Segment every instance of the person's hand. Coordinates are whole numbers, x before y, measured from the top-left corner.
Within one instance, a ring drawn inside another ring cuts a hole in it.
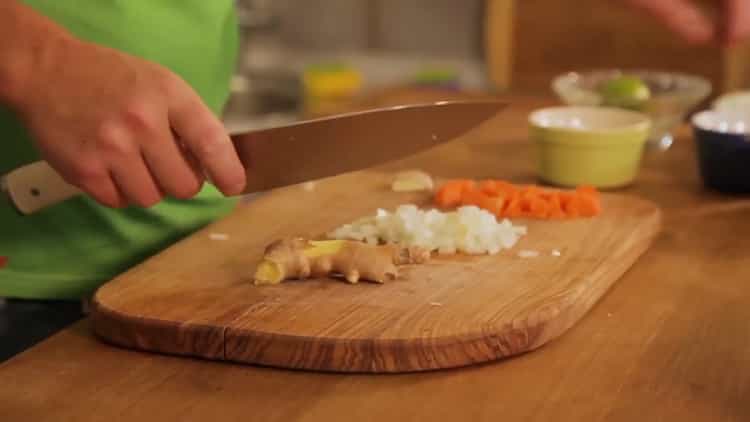
[[[80,188],[101,203],[111,207],[134,205],[146,207],[154,205],[166,195],[181,199],[191,198],[201,189],[205,174],[226,195],[240,194],[245,185],[244,169],[222,124],[203,103],[198,95],[178,76],[161,66],[111,49],[88,43],[70,37],[59,41],[54,49],[45,49],[40,54],[32,76],[25,79],[13,106],[32,133],[35,144],[45,159],[70,183]]]
[[[750,0],[717,0],[716,2],[719,7],[719,21],[713,21],[700,11],[693,0],[624,0],[624,1],[653,15],[670,29],[683,37],[686,41],[696,44],[705,44],[714,42],[725,45],[732,45],[750,38]]]

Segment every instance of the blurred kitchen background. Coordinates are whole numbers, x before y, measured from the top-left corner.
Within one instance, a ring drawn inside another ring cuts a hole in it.
[[[683,72],[705,77],[714,84],[713,96],[748,86],[750,60],[747,47],[730,50],[690,46],[655,22],[613,0],[236,0],[241,22],[242,47],[231,100],[226,111],[226,120],[231,129],[240,126],[266,126],[351,108],[351,103],[367,104],[367,99],[395,89],[454,90],[551,94],[550,81],[555,76],[568,71],[601,68],[643,68]]]

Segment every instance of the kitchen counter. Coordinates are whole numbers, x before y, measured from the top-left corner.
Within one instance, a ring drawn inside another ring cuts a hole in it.
[[[109,346],[94,338],[86,319],[0,365],[0,421],[202,421],[209,420],[236,421],[459,421],[750,421],[750,330],[746,327],[750,316],[750,198],[721,196],[704,190],[700,184],[689,131],[682,127],[671,150],[647,155],[637,183],[624,191],[658,202],[664,213],[664,229],[651,248],[577,325],[558,339],[533,352],[499,362],[455,370],[399,375],[327,374],[281,370],[142,353]],[[512,106],[496,119],[458,141],[386,167],[390,169],[416,166],[447,177],[504,177],[519,181],[534,181],[532,153],[527,137],[526,116],[532,109],[553,103],[552,99],[510,98]],[[435,94],[401,92],[380,98],[379,104],[434,99]]]

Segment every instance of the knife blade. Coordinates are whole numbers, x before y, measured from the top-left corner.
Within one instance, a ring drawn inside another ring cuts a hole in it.
[[[314,119],[271,128],[229,133],[246,172],[247,182],[244,193],[253,193],[360,170],[415,154],[453,140],[494,116],[506,106],[504,102],[492,100],[476,101],[444,101],[427,104],[405,105],[361,111]],[[0,179],[0,187],[20,213],[26,215],[34,213],[83,193],[79,188],[69,184],[43,160],[15,169]]]

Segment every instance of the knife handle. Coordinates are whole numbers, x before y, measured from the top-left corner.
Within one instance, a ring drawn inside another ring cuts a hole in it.
[[[18,168],[5,175],[1,182],[2,191],[8,196],[13,206],[22,214],[26,215],[31,214],[81,194],[81,190],[65,181],[57,172],[44,161],[39,161]]]

